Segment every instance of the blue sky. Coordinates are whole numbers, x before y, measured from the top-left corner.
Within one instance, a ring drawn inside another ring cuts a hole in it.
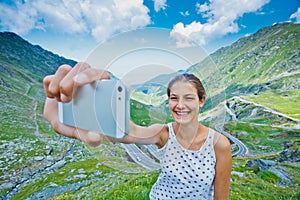
[[[158,27],[168,29],[171,37],[177,40],[177,45],[183,48],[189,45],[181,36],[183,35],[191,38],[208,52],[212,52],[223,46],[227,46],[240,38],[254,33],[263,27],[272,25],[275,23],[285,22],[300,23],[300,0],[294,0],[180,0],[104,0],[100,1],[94,0],[85,1],[55,0],[27,0],[15,1],[10,0],[6,1],[0,1],[0,31],[11,31],[20,35],[31,43],[40,45],[44,48],[60,55],[80,61],[85,60],[89,54],[98,44],[114,35],[125,31],[129,31],[146,27]]]

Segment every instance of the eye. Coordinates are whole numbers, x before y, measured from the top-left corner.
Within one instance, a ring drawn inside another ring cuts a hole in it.
[[[170,99],[171,100],[175,101],[175,100],[179,99],[177,97],[173,96],[171,96]]]
[[[189,101],[196,99],[193,97],[186,97],[185,99]]]

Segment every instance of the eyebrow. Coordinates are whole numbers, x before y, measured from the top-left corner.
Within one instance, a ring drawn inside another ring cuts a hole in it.
[[[185,94],[182,96],[194,96],[192,97],[196,96],[198,96],[192,93],[187,93],[189,94]],[[172,93],[171,92],[170,96],[179,96],[179,95]]]

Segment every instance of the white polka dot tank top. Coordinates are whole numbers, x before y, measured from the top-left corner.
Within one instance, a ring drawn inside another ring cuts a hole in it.
[[[179,144],[176,138],[173,130],[172,123],[168,123],[169,131],[169,138],[167,143],[159,151],[161,158],[161,166],[162,170],[156,182],[153,186],[150,193],[150,200],[182,199],[209,200],[214,198],[214,186],[213,182],[215,174],[215,165],[216,161],[213,143],[214,132],[211,128],[204,143],[200,149],[196,151],[186,149]]]

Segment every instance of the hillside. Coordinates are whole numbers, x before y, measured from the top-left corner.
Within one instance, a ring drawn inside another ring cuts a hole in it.
[[[213,76],[208,77],[206,81],[211,88],[226,88],[226,93],[229,97],[235,94],[257,94],[268,89],[277,90],[287,90],[300,89],[300,66],[300,59],[299,55],[300,49],[300,28],[299,24],[282,23],[284,24],[276,24],[270,27],[263,28],[256,33],[247,37],[242,38],[230,46],[222,48],[210,55],[208,59],[212,59],[218,69]],[[200,74],[205,74],[210,66],[206,66],[205,61],[191,68],[190,71]]]
[[[24,69],[24,72],[30,72],[35,75],[40,76],[45,76],[45,74],[53,74],[56,70],[59,65],[64,64],[70,64],[72,67],[75,63],[75,61],[64,58],[58,55],[44,49],[37,45],[33,45],[16,34],[11,32],[0,32],[0,40],[1,62],[2,65],[7,64],[6,69],[10,67],[14,67],[18,66],[19,69]]]
[[[200,77],[205,77],[203,80],[208,91],[208,100],[203,111],[202,120],[207,123],[213,123],[213,119],[218,119],[218,115],[221,115],[226,124],[224,128],[244,142],[247,146],[251,147],[250,152],[254,155],[273,152],[289,151],[282,144],[290,142],[293,146],[290,154],[298,160],[300,157],[299,153],[300,103],[300,24],[283,23],[264,28],[252,35],[240,39],[231,45],[218,50],[205,60],[197,65],[191,67],[188,71],[196,74]],[[209,65],[213,62],[216,67],[213,68]],[[216,70],[211,71],[209,67]]]
[[[73,141],[62,139],[58,140],[58,136],[53,134],[53,132],[45,121],[42,115],[43,111],[43,106],[45,98],[42,85],[42,80],[45,75],[53,73],[60,64],[67,63],[74,65],[76,61],[68,60],[43,49],[39,46],[32,45],[14,33],[5,32],[0,34],[0,126],[0,199],[8,191],[12,190],[17,184],[25,181],[40,169],[51,165],[57,160],[61,159],[72,147]]]
[[[201,117],[204,124],[214,127],[213,119],[218,118],[220,113],[225,113],[225,125],[223,129],[235,136],[246,144],[250,153],[233,159],[233,169],[230,199],[274,199],[274,195],[280,199],[299,199],[300,168],[299,163],[299,141],[300,97],[299,67],[300,55],[300,25],[286,23],[264,28],[252,35],[241,39],[230,46],[218,50],[201,63],[191,67],[187,70],[201,77],[208,91],[208,99]],[[115,144],[103,144],[100,148],[88,149],[82,144],[55,134],[43,118],[42,113],[45,98],[42,86],[42,79],[45,75],[53,73],[60,64],[67,63],[74,65],[74,61],[63,58],[26,41],[14,33],[0,33],[0,144],[0,197],[6,199],[35,199],[39,198],[52,199],[125,199],[147,199],[148,193],[157,176],[157,171],[149,171],[141,168],[131,162],[127,162],[127,156],[121,147]],[[166,88],[156,84],[152,89],[148,82],[145,86],[138,86],[138,90],[133,92],[131,119],[142,126],[163,120],[170,121],[164,94]],[[152,82],[164,84],[169,79],[168,75],[162,75]]]
[[[51,52],[43,49],[37,45],[33,45],[16,34],[11,32],[0,32],[0,86],[5,87],[4,90],[8,89],[14,92],[24,94],[25,96],[36,95],[36,97],[32,97],[43,101],[43,94],[41,91],[37,92],[35,91],[41,89],[42,80],[45,75],[53,74],[56,70],[59,65],[64,64],[69,64],[72,66],[77,62],[67,59],[66,59]]]

